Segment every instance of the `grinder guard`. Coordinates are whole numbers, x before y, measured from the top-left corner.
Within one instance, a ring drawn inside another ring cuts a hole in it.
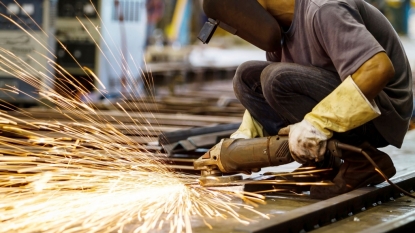
[[[217,25],[233,34],[237,35],[248,42],[267,52],[281,51],[281,34],[280,27],[278,23],[269,12],[268,12],[255,0],[203,0],[203,8],[205,13],[210,19],[205,25],[199,35],[199,39],[204,43],[208,43],[214,32]]]

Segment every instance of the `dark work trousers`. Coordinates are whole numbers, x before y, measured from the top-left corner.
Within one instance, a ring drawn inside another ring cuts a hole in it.
[[[262,126],[267,133],[271,135],[276,135],[280,129],[288,125],[300,122],[318,103],[333,91],[336,87],[340,85],[341,81],[337,73],[325,70],[320,68],[289,63],[282,63],[259,61],[250,61],[242,64],[237,69],[233,82],[235,94],[241,103]],[[341,142],[357,146],[366,141],[377,147],[382,147],[390,145],[379,133],[372,122],[369,122],[364,125],[345,133],[334,133],[333,138],[340,140]]]

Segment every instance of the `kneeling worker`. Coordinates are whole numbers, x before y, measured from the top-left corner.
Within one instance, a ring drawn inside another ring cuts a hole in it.
[[[204,0],[204,8],[207,15],[235,28],[236,34],[266,51],[267,61],[249,61],[239,66],[234,79],[234,90],[237,97],[246,109],[241,128],[230,137],[237,138],[250,138],[277,134],[281,132],[289,133],[289,146],[292,157],[298,162],[321,161],[326,150],[327,140],[333,138],[345,143],[364,148],[387,176],[392,177],[396,172],[393,162],[387,154],[380,151],[376,148],[392,145],[399,148],[408,129],[413,107],[412,80],[410,67],[399,37],[385,17],[374,7],[362,0],[236,0]],[[311,197],[326,199],[364,186],[377,184],[384,181],[365,157],[358,153],[347,152],[342,155],[344,161],[333,181],[335,186],[313,186],[310,191]],[[227,7],[224,5],[234,3],[236,7]],[[254,25],[255,19],[261,19],[258,24]]]

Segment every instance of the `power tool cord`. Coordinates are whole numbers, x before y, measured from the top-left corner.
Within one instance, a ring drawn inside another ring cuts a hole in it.
[[[410,198],[415,198],[415,196],[400,187],[389,180],[389,179],[381,170],[378,166],[372,159],[369,155],[369,154],[364,151],[363,149],[349,145],[341,143],[338,143],[338,147],[342,149],[351,151],[363,154],[369,162],[373,165],[375,169],[389,184],[395,188],[400,191],[407,196],[412,197]]]

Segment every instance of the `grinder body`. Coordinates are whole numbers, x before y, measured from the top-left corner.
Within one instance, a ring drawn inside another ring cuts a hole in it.
[[[288,142],[287,137],[273,136],[274,137],[247,139],[231,139],[223,141],[220,154],[223,155],[220,157],[223,170],[227,172],[256,170],[265,167],[283,165],[294,161],[289,151]]]
[[[282,165],[290,163],[294,161],[289,150],[288,135],[278,135],[276,136],[248,139],[224,139],[210,150],[194,162],[194,170],[201,170],[200,184],[204,186],[215,186],[232,185],[232,182],[242,179],[242,176],[223,176],[224,174],[229,175],[240,173],[250,174],[253,172],[258,172],[261,168]],[[344,144],[340,143],[336,140],[332,139],[328,141],[324,160],[315,164],[316,167],[321,169],[332,168],[337,168],[341,165],[342,150],[339,148],[345,148]]]
[[[204,155],[194,162],[194,169],[202,171],[202,176],[215,176],[221,175],[224,173],[245,173],[249,174],[253,171],[259,171],[262,167],[277,166],[293,162],[294,161],[290,153],[288,143],[288,136],[273,136],[271,137],[267,137],[248,139],[224,139],[218,144]]]

